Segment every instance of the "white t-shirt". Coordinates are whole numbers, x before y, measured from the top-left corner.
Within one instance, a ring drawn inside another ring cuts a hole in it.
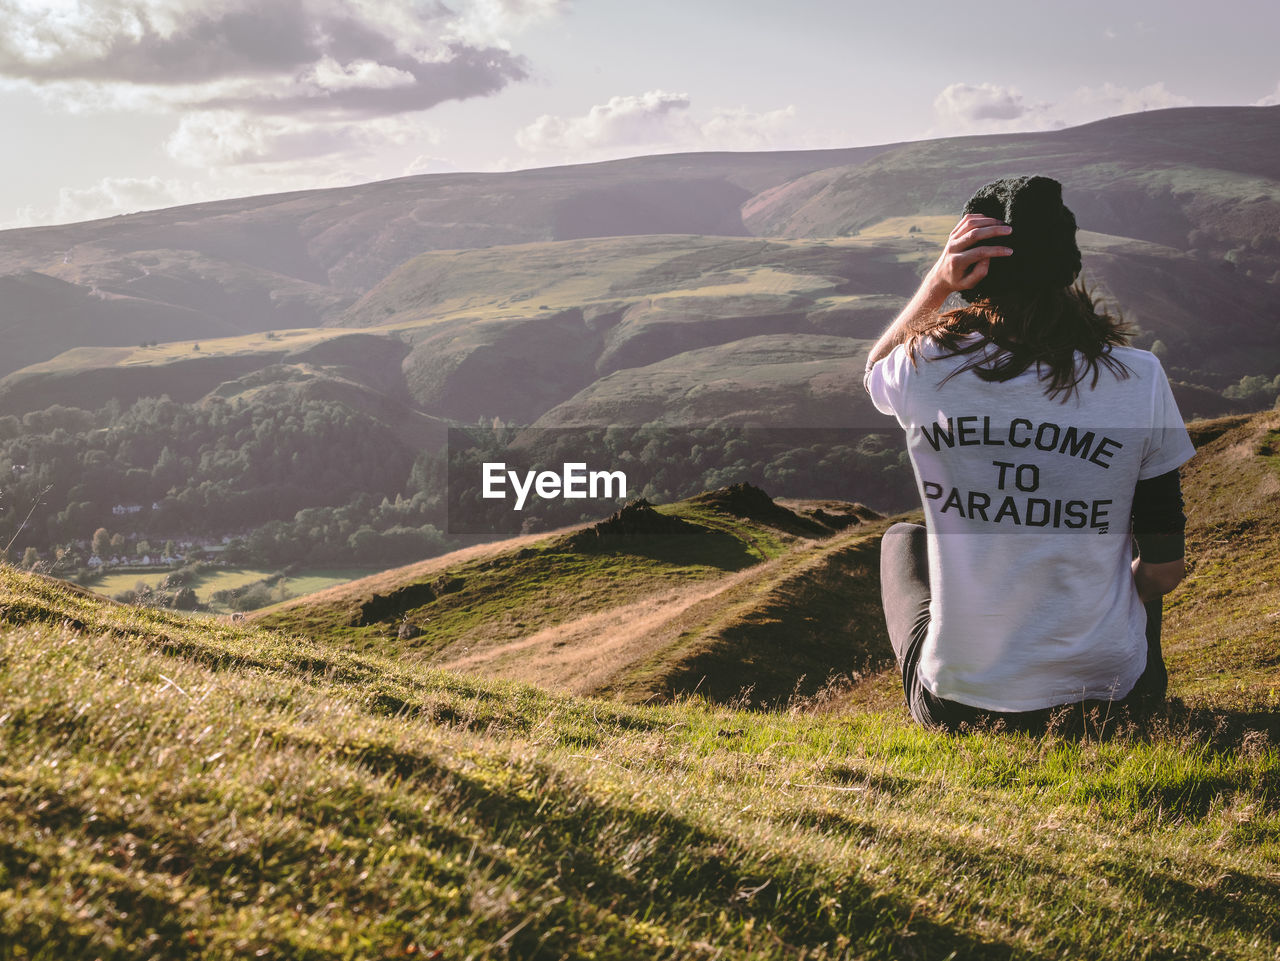
[[[1122,380],[1101,365],[1096,387],[1086,378],[1069,401],[1048,398],[1035,367],[1008,381],[988,384],[970,370],[943,382],[947,375],[979,354],[944,357],[935,342],[925,341],[914,366],[901,345],[869,370],[865,383],[875,406],[903,426],[926,518],[932,617],[919,662],[919,679],[936,696],[999,712],[1035,710],[1086,699],[1115,699],[1128,693],[1146,666],[1145,612],[1132,579],[1130,520],[1135,483],[1176,469],[1195,453],[1159,361],[1148,351],[1116,347],[1110,354],[1131,372]]]

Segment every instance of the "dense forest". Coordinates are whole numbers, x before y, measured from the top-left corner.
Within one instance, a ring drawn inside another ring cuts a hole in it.
[[[0,420],[0,543],[13,559],[62,572],[84,568],[92,557],[199,556],[209,547],[228,563],[266,565],[351,563],[387,566],[427,557],[491,534],[533,531],[600,517],[622,501],[537,499],[515,512],[511,502],[480,497],[484,462],[502,462],[521,470],[559,470],[563,463],[576,461],[627,473],[627,497],[663,502],[746,480],[778,496],[826,497],[860,500],[880,509],[906,508],[914,498],[910,471],[897,437],[850,430],[738,428],[675,429],[662,427],[530,431],[492,422],[455,432],[435,450],[413,450],[377,419],[330,401],[308,400],[277,404],[211,397],[186,405],[161,396],[92,411],[60,406]]]
[[[58,406],[16,417],[0,417],[0,477],[4,477],[0,540],[14,556],[32,547],[58,566],[80,566],[94,547],[90,540],[100,528],[112,535],[112,548],[130,556],[140,541],[192,543],[232,536],[235,547],[257,553],[264,548],[263,524],[289,518],[303,531],[317,525],[332,557],[351,557],[363,526],[369,526],[397,542],[412,535],[415,555],[439,539],[434,529],[421,530],[430,505],[406,502],[400,495],[414,471],[415,455],[374,419],[336,404],[311,400],[277,405],[208,398],[198,404],[180,404],[163,397],[142,399],[125,408],[113,403],[96,412]],[[312,508],[324,509],[322,521],[305,514]],[[310,544],[300,546],[294,557],[303,556]]]

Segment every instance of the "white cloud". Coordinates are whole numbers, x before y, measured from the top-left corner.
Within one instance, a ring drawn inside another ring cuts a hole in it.
[[[0,229],[68,223],[181,205],[296,190],[349,186],[370,181],[368,169],[347,162],[345,157],[308,158],[206,170],[199,180],[148,178],[108,177],[86,187],[64,187],[59,191],[57,203],[49,207],[25,206],[15,211],[12,219],[0,223]],[[393,169],[383,172],[383,176],[395,176],[399,172]]]
[[[1191,98],[1173,93],[1160,81],[1133,91],[1107,82],[1096,88],[1082,87],[1077,89],[1069,100],[1061,106],[1068,117],[1075,114],[1083,119],[1068,120],[1068,122],[1077,122],[1128,113],[1193,105]]]
[[[615,96],[605,103],[592,106],[585,114],[571,117],[544,115],[515,133],[517,145],[531,155],[551,155],[561,159],[588,160],[628,153],[718,149],[767,149],[785,140],[796,112],[792,106],[759,114],[742,108],[717,110],[706,116],[695,112],[689,95],[656,89],[637,96]]]
[[[171,206],[196,200],[195,191],[192,186],[179,181],[151,177],[146,179],[128,178],[104,178],[91,187],[83,189],[61,188],[59,195],[59,202],[54,216],[66,221],[79,220]]]
[[[370,154],[384,147],[439,142],[439,132],[410,116],[377,118],[360,122],[345,121],[317,122],[304,118],[257,117],[230,110],[192,112],[184,115],[165,145],[167,153],[175,160],[194,167],[218,167],[232,165],[277,163],[309,160],[320,162],[335,154],[354,156]]]
[[[424,154],[418,156],[403,169],[403,176],[409,176],[425,174],[446,173],[457,172],[459,168],[452,162],[446,159]]]
[[[0,74],[38,84],[72,80],[152,86],[161,90],[233,80],[294,81],[297,96],[283,100],[290,108],[304,107],[318,77],[340,82],[319,85],[327,93],[361,90],[397,91],[382,101],[352,100],[351,110],[390,113],[491,92],[526,75],[523,60],[511,54],[500,33],[553,11],[533,0],[462,0],[459,13],[443,3],[408,3],[398,0],[157,0],[0,0],[5,29],[0,36]],[[265,106],[279,105],[281,97],[267,96]],[[195,103],[209,106],[216,91]]]
[[[976,85],[965,83],[953,83],[942,90],[934,100],[935,115],[944,123],[962,126],[982,125],[992,121],[1016,121],[1038,107],[1025,102],[1021,93],[1015,89],[986,83]]]
[[[989,83],[975,84],[955,83],[943,89],[934,101],[935,126],[928,131],[928,135],[940,135],[1015,132],[1052,129],[1089,122],[1107,117],[1149,110],[1193,105],[1191,98],[1171,92],[1162,81],[1135,90],[1107,82],[1097,87],[1081,87],[1057,102],[1028,101],[1018,89]]]
[[[254,162],[264,160],[268,153],[268,141],[284,133],[279,122],[275,124],[232,111],[205,111],[186,114],[166,143],[166,150],[171,157],[192,166],[218,166]]]
[[[607,103],[593,106],[584,116],[568,118],[545,114],[516,134],[517,144],[523,149],[535,152],[550,150],[582,151],[586,149],[655,143],[668,139],[672,130],[687,123],[684,113],[692,103],[687,95],[653,90],[638,96],[614,96]]]
[[[107,177],[86,188],[65,187],[60,190],[56,206],[45,210],[30,206],[18,210],[14,219],[0,226],[4,229],[37,225],[76,222],[212,199],[204,188],[186,182],[155,177],[145,178]]]
[[[1269,94],[1254,102],[1253,106],[1267,106],[1280,105],[1280,82],[1278,82],[1275,90]]]
[[[439,103],[491,94],[528,76],[528,63],[509,48],[512,34],[567,9],[565,0],[421,0],[0,0],[0,90],[32,92],[52,106],[73,113],[113,111],[168,112],[180,118],[166,145],[170,154],[187,163],[214,165],[291,162],[310,151],[314,156],[363,155],[380,146],[430,140],[416,116]]]
[[[369,60],[355,60],[343,65],[331,57],[323,57],[306,72],[303,79],[312,83],[321,90],[336,91],[364,88],[375,90],[382,90],[413,85],[415,81],[414,75],[408,71]]]
[[[494,45],[506,49],[510,34],[521,32],[537,22],[557,16],[569,8],[568,0],[473,0],[461,10],[461,19],[454,29],[458,38],[469,43]]]
[[[741,108],[717,112],[701,126],[701,134],[708,146],[726,149],[767,149],[778,146],[791,132],[791,127],[797,113],[793,104],[786,107],[763,113],[754,113]]]

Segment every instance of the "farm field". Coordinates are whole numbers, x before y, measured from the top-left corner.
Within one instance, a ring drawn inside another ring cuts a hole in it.
[[[229,567],[206,569],[190,583],[201,603],[210,604],[215,611],[222,612],[229,610],[224,604],[215,604],[211,600],[213,594],[220,591],[242,589],[272,576],[275,572],[260,568]],[[323,590],[371,574],[370,568],[324,568],[301,572],[281,579],[273,587],[276,601],[292,599]],[[165,569],[146,572],[136,571],[107,574],[87,585],[94,592],[110,597],[135,588],[140,582],[153,589],[159,588],[170,572]]]

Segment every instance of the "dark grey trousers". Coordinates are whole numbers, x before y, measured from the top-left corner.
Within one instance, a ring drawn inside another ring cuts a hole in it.
[[[889,639],[902,674],[904,692],[910,713],[922,725],[956,730],[961,727],[1002,721],[1007,727],[1032,730],[1043,729],[1056,709],[1022,712],[999,712],[979,708],[934,696],[919,680],[917,672],[922,646],[929,627],[930,586],[928,579],[927,542],[926,528],[916,524],[899,523],[892,526],[883,536],[881,550],[881,593]],[[1167,688],[1167,674],[1163,660],[1160,639],[1162,603],[1157,600],[1147,604],[1147,666],[1131,692],[1117,702],[1095,702],[1107,706],[1121,704],[1131,707],[1147,707],[1163,699]]]

